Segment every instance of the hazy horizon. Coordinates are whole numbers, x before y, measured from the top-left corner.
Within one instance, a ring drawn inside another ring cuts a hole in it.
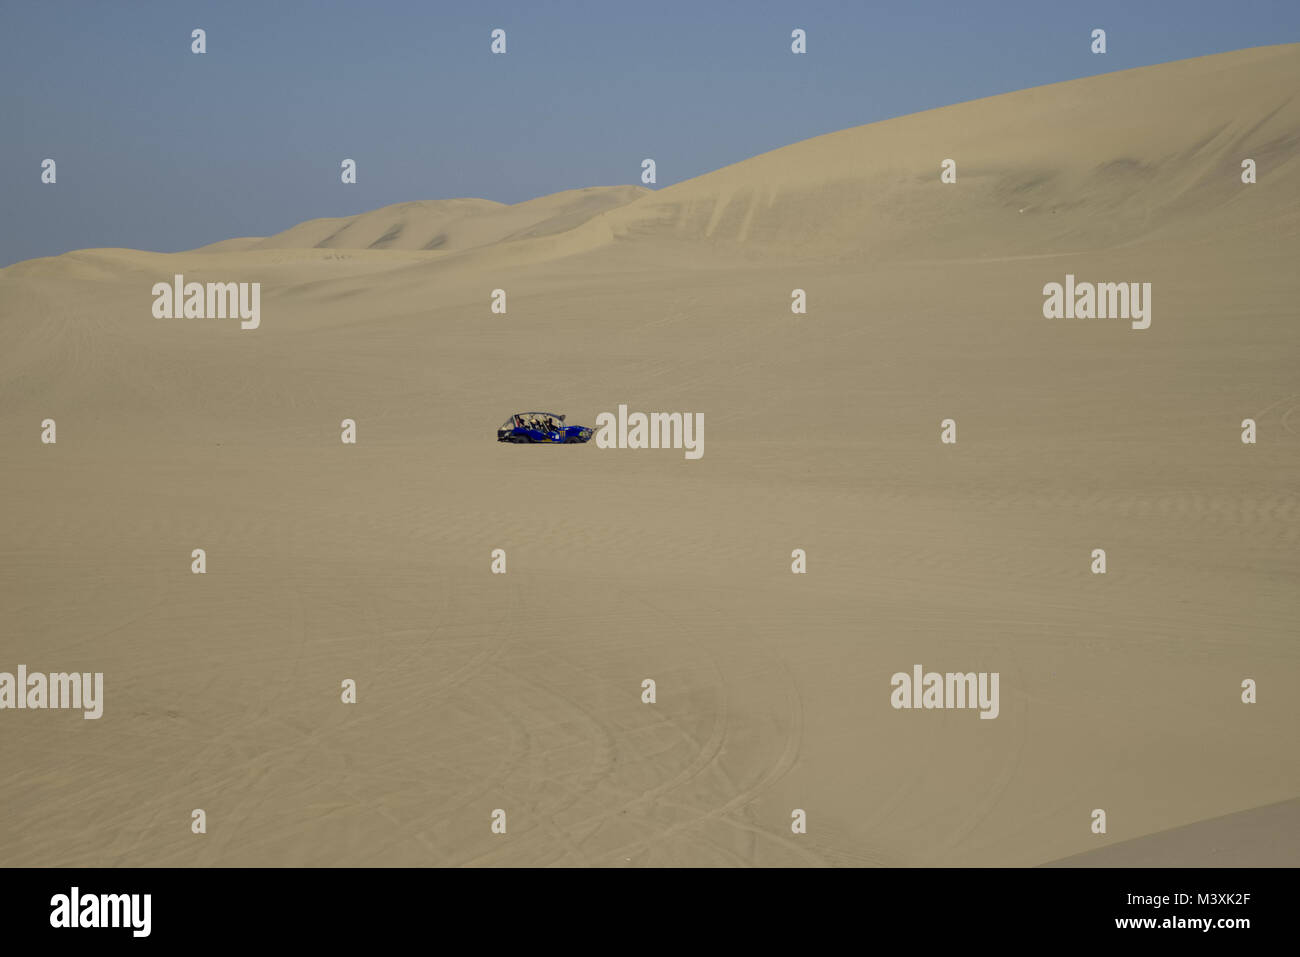
[[[629,13],[564,2],[542,10],[519,4],[456,7],[402,2],[360,10],[344,4],[138,4],[124,11],[107,5],[70,4],[57,19],[25,6],[6,9],[0,39],[1,102],[12,135],[0,158],[0,213],[8,226],[0,240],[0,266],[80,248],[113,247],[179,251],[234,237],[270,235],[312,218],[349,216],[403,201],[474,197],[510,204],[570,189],[638,183],[642,158],[655,158],[659,188],[822,134],[993,95],[1126,69],[1300,39],[1300,5],[1285,3],[1070,4],[1043,10],[1038,3],[896,5],[879,10],[837,3],[809,11],[796,4],[764,3],[701,8],[668,2],[646,23]],[[347,157],[358,163],[357,184],[340,184],[340,163]],[[490,31],[507,30],[507,54],[490,53]],[[1107,53],[1090,53],[1091,29],[1107,30]],[[807,54],[790,53],[790,32],[807,31]],[[191,53],[191,29],[206,30],[207,53]],[[56,159],[57,183],[41,183],[41,162]]]

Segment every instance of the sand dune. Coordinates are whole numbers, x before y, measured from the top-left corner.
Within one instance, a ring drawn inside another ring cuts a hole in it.
[[[649,191],[639,187],[619,186],[572,190],[508,206],[486,200],[446,200],[400,203],[354,217],[312,220],[246,247],[258,249],[324,248],[342,249],[457,250],[546,235],[570,229],[599,214],[631,202]]]
[[[1300,105],[1294,95],[1296,52],[1290,45],[1139,69],[998,96],[830,134],[786,147],[657,192],[611,216],[626,233],[742,243],[782,257],[810,259],[985,256],[1087,251],[1160,236],[1195,225],[1201,228],[1284,224],[1295,235],[1295,209],[1277,208],[1268,190],[1242,191],[1236,174],[1247,153],[1275,180],[1295,179],[1300,161],[1295,151]],[[942,158],[957,161],[959,190],[934,189]]]
[[[1300,800],[1290,800],[1123,842],[1054,862],[1051,867],[1294,867],[1300,856]]]
[[[1300,420],[1298,46],[1243,51],[1023,91],[818,137],[655,192],[625,186],[563,193],[510,207],[480,199],[409,203],[174,254],[92,249],[0,269],[1,601],[5,623],[1,669],[104,671],[104,718],[32,710],[0,712],[0,860],[16,865],[446,864],[1037,865],[1297,796]],[[514,410],[553,410],[582,425],[618,407],[705,413],[706,452],[507,447],[493,429]],[[914,666],[1001,674],[1001,715],[892,709],[889,677]],[[262,282],[261,325],[152,318],[150,286],[178,272],[190,280]],[[1153,283],[1153,323],[1044,319],[1042,287],[1065,277]],[[940,445],[939,422],[957,419],[959,444]],[[491,549],[507,549],[509,574],[490,574]],[[807,549],[808,575],[790,574],[791,549]],[[190,574],[191,549],[207,549],[208,574]],[[508,314],[490,313],[492,289],[509,290]],[[1258,420],[1258,445],[1239,442],[1244,417]],[[340,443],[341,419],[357,420],[358,445]],[[808,291],[808,315],[790,314],[793,288]],[[358,704],[339,703],[342,679],[358,681]],[[57,445],[38,442],[43,419],[57,419]],[[1106,576],[1089,573],[1090,551],[1109,554]],[[1239,701],[1245,677],[1259,681],[1258,704]],[[792,809],[808,811],[808,834],[791,834]],[[493,809],[508,811],[508,834],[489,832]],[[1244,157],[1258,161],[1258,183],[1240,183]],[[190,833],[192,809],[207,811],[208,833]],[[645,677],[658,681],[657,704],[640,703]],[[943,158],[956,160],[957,183],[939,183]],[[1108,833],[1090,832],[1094,808],[1108,811]],[[1209,860],[1189,837],[1179,860]]]

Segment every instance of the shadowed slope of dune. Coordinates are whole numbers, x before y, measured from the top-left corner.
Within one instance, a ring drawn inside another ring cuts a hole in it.
[[[631,202],[648,191],[638,187],[616,186],[571,190],[508,206],[486,200],[466,199],[410,202],[392,205],[353,217],[313,220],[251,244],[246,248],[263,249],[323,248],[328,249],[384,249],[446,251],[472,248],[565,231],[601,213]]]
[[[1056,861],[1046,866],[1065,867],[1296,867],[1300,859],[1300,798],[1235,813],[1125,841]]]
[[[501,204],[481,199],[454,199],[448,200],[403,202],[351,217],[324,218],[308,221],[260,241],[256,247],[262,249],[323,248],[334,249],[399,248],[421,248],[448,225],[469,216],[484,214],[502,208]]]

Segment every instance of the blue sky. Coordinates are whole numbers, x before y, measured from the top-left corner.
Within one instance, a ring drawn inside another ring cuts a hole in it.
[[[537,0],[515,3],[237,1],[209,2],[0,2],[0,265],[84,247],[116,246],[173,251],[235,236],[272,234],[311,217],[348,215],[396,202],[472,195],[511,203],[568,188],[638,182],[642,158],[655,157],[660,187],[814,135],[965,100],[1093,74],[1249,47],[1300,40],[1299,0],[1134,0],[1078,3],[1071,0],[859,0],[855,2],[652,2]],[[358,161],[358,184],[341,185],[338,165],[346,157]],[[808,32],[808,54],[790,53],[790,31],[799,26]],[[1108,53],[1092,55],[1089,36],[1095,26],[1107,30]],[[507,55],[489,53],[490,31],[507,30]],[[207,54],[190,53],[190,31],[207,30]],[[57,161],[57,185],[40,183],[41,161]]]

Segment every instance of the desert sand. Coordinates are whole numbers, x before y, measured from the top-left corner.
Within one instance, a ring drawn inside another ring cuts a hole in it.
[[[1261,851],[1235,863],[1279,864],[1248,823],[1255,808],[1294,838],[1300,815],[1266,808],[1298,797],[1300,445],[1300,46],[1249,49],[1032,89],[820,136],[666,188],[594,187],[508,206],[482,199],[414,202],[174,254],[89,249],[0,269],[0,610],[0,670],[104,672],[104,717],[49,710],[0,711],[0,863],[7,865],[904,865],[1039,865],[1172,831],[1180,863],[1212,863],[1236,828]],[[582,425],[618,407],[705,414],[706,452],[502,445],[494,430],[511,412],[547,410]],[[150,287],[179,273],[188,280],[262,282],[261,325],[152,317]],[[1000,673],[1001,714],[891,708],[890,676],[920,662],[927,670]],[[1042,286],[1065,277],[1152,283],[1152,323],[1044,319]],[[1177,828],[1221,817],[1215,850]],[[808,314],[791,315],[792,289],[807,290]],[[958,444],[940,444],[944,418],[958,422]],[[1092,549],[1107,550],[1107,574],[1090,573]],[[191,574],[192,549],[207,550],[207,574]],[[490,312],[494,288],[508,290],[507,314]],[[793,549],[806,549],[808,574],[791,574]],[[1258,421],[1258,444],[1241,443],[1245,417]],[[39,441],[43,419],[57,420],[57,444]],[[340,442],[342,419],[357,421],[357,444]],[[1257,161],[1258,183],[1241,183],[1242,159]],[[1258,681],[1258,703],[1240,701],[1244,678]],[[507,551],[508,574],[490,573],[495,548]],[[657,681],[657,703],[641,703],[642,679]],[[792,810],[807,811],[807,834],[791,833]],[[957,183],[939,182],[943,159],[956,161]],[[357,704],[339,700],[345,678],[357,681]],[[507,811],[507,834],[490,831],[496,808]],[[208,831],[191,833],[191,810],[202,808]]]
[[[1300,857],[1300,800],[1291,800],[1116,843],[1055,862],[1049,866],[1074,868],[1087,867],[1108,868],[1131,867],[1281,867],[1294,868]]]

